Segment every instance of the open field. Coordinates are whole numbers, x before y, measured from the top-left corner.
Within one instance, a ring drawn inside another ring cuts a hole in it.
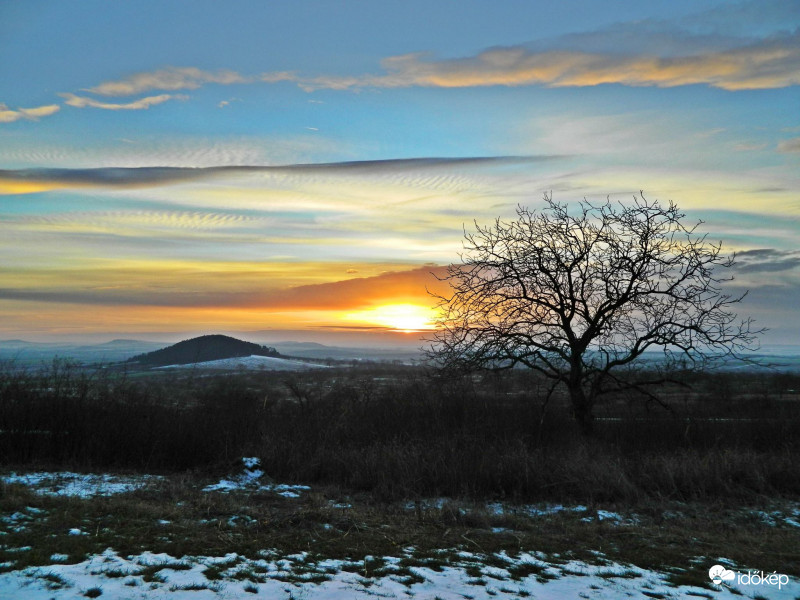
[[[63,475],[59,480],[24,486],[8,475],[0,488],[3,540],[0,597],[81,597],[94,588],[111,597],[181,597],[183,592],[205,591],[188,597],[235,597],[246,592],[277,598],[323,597],[346,598],[374,596],[431,598],[626,597],[630,592],[654,598],[693,597],[734,597],[734,592],[713,585],[706,576],[709,565],[719,563],[740,571],[769,569],[788,576],[781,590],[763,586],[732,586],[748,597],[795,598],[800,590],[797,549],[800,536],[800,503],[762,500],[762,509],[736,505],[652,501],[630,506],[608,503],[593,505],[522,504],[439,498],[377,503],[367,494],[353,494],[332,486],[292,486],[271,484],[253,461],[250,468],[222,479],[190,474],[144,479],[140,476],[119,477],[113,489],[105,479]]]
[[[444,380],[415,367],[372,365],[297,373],[254,372],[220,373],[177,370],[155,374],[83,369],[57,362],[46,371],[6,370],[0,380],[2,435],[0,597],[240,597],[299,598],[416,597],[421,598],[736,597],[793,598],[800,596],[800,469],[797,459],[800,427],[800,376],[789,373],[725,373],[683,377],[692,387],[674,386],[661,390],[671,409],[623,395],[600,407],[595,439],[583,439],[570,420],[564,397],[556,394],[545,404],[546,384],[524,371]],[[707,574],[714,563],[741,573],[752,571],[787,575],[786,585],[713,585]]]

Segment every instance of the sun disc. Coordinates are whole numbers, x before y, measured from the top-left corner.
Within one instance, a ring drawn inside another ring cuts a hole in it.
[[[391,304],[353,313],[346,315],[346,320],[381,326],[400,331],[419,331],[432,329],[435,316],[433,309],[425,306],[409,304]]]

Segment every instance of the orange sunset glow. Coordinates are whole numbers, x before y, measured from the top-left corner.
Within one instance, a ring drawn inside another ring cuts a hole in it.
[[[344,319],[348,322],[382,326],[393,330],[407,332],[428,331],[433,329],[436,312],[429,306],[409,304],[390,304],[375,307],[371,309],[345,314]]]
[[[649,198],[677,202],[689,222],[706,221],[710,238],[743,259],[730,293],[747,291],[751,312],[775,343],[794,343],[800,331],[794,310],[800,300],[797,201],[800,130],[797,115],[800,63],[796,7],[790,2],[727,3],[715,0],[605,3],[379,3],[366,10],[358,3],[251,3],[237,11],[222,3],[199,2],[189,20],[181,4],[140,1],[71,8],[72,4],[9,2],[0,18],[0,222],[0,339],[146,338],[148,333],[239,332],[275,330],[334,336],[346,331],[401,333],[409,338],[432,329],[447,265],[458,264],[465,232],[513,216],[518,205],[541,210],[545,191],[557,201],[626,202],[643,189]],[[104,48],[87,59],[86,47]]]

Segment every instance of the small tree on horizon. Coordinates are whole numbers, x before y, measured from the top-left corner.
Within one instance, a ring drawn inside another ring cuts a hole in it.
[[[721,255],[721,243],[714,244],[697,231],[702,222],[689,226],[683,223],[685,216],[671,200],[666,207],[639,194],[631,203],[592,204],[584,199],[571,207],[544,196],[545,206],[540,212],[519,206],[516,221],[497,220],[490,226],[475,225],[475,233],[465,233],[461,264],[449,265],[444,280],[450,285],[450,295],[438,296],[440,315],[429,356],[442,367],[505,369],[524,366],[544,374],[552,383],[551,391],[562,383],[567,389],[574,417],[585,435],[592,432],[594,406],[605,393],[633,388],[651,397],[650,386],[668,381],[663,372],[653,372],[647,377],[630,378],[623,372],[647,351],[661,349],[668,364],[681,363],[687,368],[702,368],[723,357],[741,357],[741,352],[754,349],[760,330],[752,329],[752,319],[739,320],[732,308],[745,297],[725,294],[721,284],[732,279],[719,274],[733,265],[734,257]]]

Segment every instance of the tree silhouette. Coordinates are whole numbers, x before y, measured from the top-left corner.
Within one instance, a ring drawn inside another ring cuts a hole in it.
[[[450,284],[449,296],[438,296],[440,315],[430,354],[441,366],[503,369],[523,365],[546,375],[555,387],[566,385],[574,416],[584,433],[592,432],[593,410],[600,397],[616,390],[635,389],[654,398],[651,386],[666,381],[665,370],[629,377],[630,367],[647,351],[662,349],[667,365],[679,361],[688,368],[702,368],[719,359],[753,349],[758,333],[750,319],[740,321],[731,308],[745,297],[725,294],[721,285],[732,278],[719,275],[733,264],[734,257],[721,255],[721,243],[714,244],[697,231],[702,222],[684,226],[684,216],[672,201],[666,207],[641,195],[628,204],[607,202],[599,206],[583,200],[573,207],[558,203],[545,193],[546,208],[538,212],[519,206],[516,220],[508,222],[497,219],[493,225],[465,234],[461,263],[449,266],[445,280]]]

